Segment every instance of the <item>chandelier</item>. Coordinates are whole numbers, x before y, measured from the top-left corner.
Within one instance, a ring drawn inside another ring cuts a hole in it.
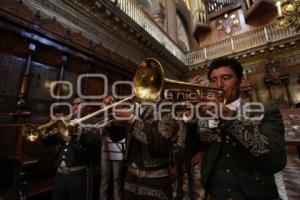
[[[297,32],[300,28],[300,0],[287,0],[281,1],[277,0],[276,5],[278,13],[277,23],[277,27],[281,29],[285,29],[294,27]]]

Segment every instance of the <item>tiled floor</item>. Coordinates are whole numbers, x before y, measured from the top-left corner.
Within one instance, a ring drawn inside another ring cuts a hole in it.
[[[288,155],[288,162],[286,168],[281,172],[275,175],[276,184],[277,184],[280,195],[282,199],[283,200],[300,200],[300,161],[297,155]],[[201,194],[203,194],[203,191],[200,185],[199,180],[200,180],[199,167],[197,164],[195,167],[195,174],[194,178],[195,182],[195,190],[198,196],[197,200],[201,200]],[[185,178],[184,190],[187,195],[187,179],[187,178]],[[189,200],[188,196],[186,196],[183,200]],[[174,195],[175,197],[175,192]]]
[[[299,200],[300,198],[300,160],[297,155],[288,155],[288,162],[286,168],[281,172],[282,180],[283,184],[284,182],[284,187],[285,191],[281,191],[283,190],[279,189],[281,196],[282,199],[285,200]],[[280,188],[280,184],[278,184],[279,188]]]

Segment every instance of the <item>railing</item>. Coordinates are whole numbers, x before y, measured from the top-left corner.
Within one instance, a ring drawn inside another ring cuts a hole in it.
[[[162,30],[140,6],[135,0],[110,0],[140,26],[144,28],[153,38],[159,42],[171,53],[180,60],[187,65],[192,65],[197,64],[219,57],[228,55],[264,45],[270,42],[274,42],[295,36],[300,33],[298,33],[293,29],[283,30],[276,28],[276,23],[265,26],[258,29],[237,35],[227,39],[222,40],[194,51],[188,53],[184,53],[175,43],[174,41],[170,39],[166,33]]]
[[[187,53],[187,65],[192,65],[197,64],[219,57],[239,52],[256,47],[264,45],[270,42],[274,42],[298,35],[300,34],[293,29],[289,29],[283,30],[277,28],[275,23],[258,29],[241,34],[232,37],[212,44],[204,47],[192,52]]]
[[[209,46],[206,48],[207,54],[207,58],[210,59],[211,59],[215,57],[219,57],[223,55],[227,55],[232,53],[233,52],[231,46],[231,41],[230,39],[226,39],[226,40],[221,41],[213,44]]]
[[[145,29],[153,38],[159,42],[170,52],[176,57],[184,63],[186,64],[186,54],[183,52],[181,50],[168,36],[165,32],[161,30],[155,22],[142,10],[140,6],[136,1],[137,0],[118,0],[116,3],[116,0],[110,0],[114,3],[125,13],[133,20],[139,25]]]
[[[233,42],[234,49],[232,49],[236,52],[241,51],[258,46],[265,44],[267,41],[268,43],[268,39],[265,34],[265,30],[263,28],[252,31],[242,34],[238,35],[232,38]]]

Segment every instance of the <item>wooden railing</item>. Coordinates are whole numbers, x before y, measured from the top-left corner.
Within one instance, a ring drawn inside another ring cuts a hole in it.
[[[186,57],[187,61],[186,60],[187,65],[192,65],[197,64],[219,57],[228,55],[264,45],[270,42],[274,42],[298,35],[300,34],[300,33],[292,29],[282,30],[277,28],[275,24],[271,24],[264,27],[251,31],[242,34],[236,35],[232,37],[206,46],[194,51],[187,53]]]
[[[186,59],[186,54],[176,45],[174,41],[172,41],[166,33],[152,20],[150,16],[145,13],[144,11],[136,1],[137,0],[110,0],[118,7],[133,20],[139,25],[145,29],[152,37],[160,43],[170,52],[176,57],[184,63],[185,63]]]

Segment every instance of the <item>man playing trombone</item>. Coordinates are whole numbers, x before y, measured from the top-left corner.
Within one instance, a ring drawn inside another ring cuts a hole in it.
[[[181,122],[174,119],[171,114],[171,110],[163,114],[161,119],[155,118],[155,113],[157,113],[156,106],[160,103],[156,103],[152,105],[140,105],[141,110],[142,110],[138,116],[122,111],[120,112],[116,111],[116,115],[123,118],[126,114],[129,119],[127,122],[131,125],[127,140],[126,151],[126,159],[128,166],[128,170],[124,188],[124,199],[127,200],[168,200],[172,199],[172,187],[168,169],[171,161],[173,142],[176,140],[175,137],[181,138],[177,140],[178,145],[184,146],[186,131],[185,127]],[[121,123],[117,119],[114,124]]]
[[[91,192],[90,167],[96,155],[97,148],[99,144],[97,142],[97,135],[98,129],[86,127],[78,126],[67,128],[65,124],[61,121],[57,121],[57,134],[52,134],[49,136],[40,138],[42,142],[49,145],[53,144],[58,146],[58,153],[55,161],[56,173],[54,178],[52,198],[54,200],[83,200],[90,199]],[[86,105],[80,109],[80,105],[85,101],[77,96],[72,103],[72,110],[73,116],[79,112],[80,112],[81,116],[88,114],[88,108]],[[56,116],[61,116],[61,114],[57,112]]]

